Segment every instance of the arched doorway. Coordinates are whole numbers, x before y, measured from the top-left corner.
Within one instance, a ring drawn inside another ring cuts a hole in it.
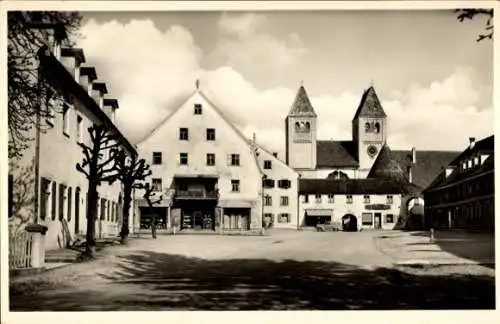
[[[351,214],[347,214],[342,217],[342,230],[351,232],[359,230],[357,228],[357,217]]]

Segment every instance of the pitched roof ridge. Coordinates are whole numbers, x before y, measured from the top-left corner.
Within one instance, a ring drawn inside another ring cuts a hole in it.
[[[399,164],[392,155],[392,151],[386,142],[382,147],[368,175],[368,178],[383,179],[388,179],[408,182]]]
[[[381,118],[386,117],[385,111],[384,111],[381,103],[375,90],[373,86],[371,86],[364,91],[357,109],[355,114],[353,120],[355,120],[361,116],[374,117]]]
[[[260,166],[256,153],[253,147],[249,144],[248,139],[232,122],[230,122],[216,103],[208,98],[201,90],[197,90],[197,91],[204,100],[208,102],[216,112],[236,133],[252,151],[252,154],[254,158],[256,167],[261,175],[263,174],[263,170]]]
[[[277,157],[274,156],[272,152],[264,147],[263,145],[253,141],[249,139],[250,144],[253,145],[269,154],[283,165],[294,172],[298,174],[298,172],[294,169],[288,165],[287,166],[286,162]]]
[[[136,145],[138,145],[143,142],[150,137],[168,120],[180,110],[183,106],[196,92],[197,91],[191,91],[187,96],[186,94],[186,99],[181,102],[179,99],[180,104],[175,107],[172,112],[165,117],[154,127],[144,136],[138,141],[137,140]]]

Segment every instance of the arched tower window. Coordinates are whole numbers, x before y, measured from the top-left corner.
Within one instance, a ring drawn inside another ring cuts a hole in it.
[[[310,124],[311,123],[307,122],[305,124],[305,131],[310,131]]]
[[[371,128],[369,123],[367,123],[369,122],[365,123],[365,132],[370,132]]]
[[[378,123],[375,123],[375,133],[380,133],[380,123],[376,122]]]
[[[295,124],[295,129],[296,131],[300,131],[300,124],[301,123],[297,122]]]

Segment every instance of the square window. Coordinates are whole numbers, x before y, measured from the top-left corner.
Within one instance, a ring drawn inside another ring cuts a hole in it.
[[[214,166],[215,164],[215,154],[213,153],[207,153],[206,158],[206,165],[209,166]]]
[[[364,202],[365,204],[369,204],[370,202],[370,196],[369,195],[365,195],[364,198]]]
[[[289,202],[289,197],[287,196],[281,196],[280,199],[280,205],[283,206],[288,206]]]
[[[160,152],[153,152],[153,156],[152,161],[153,164],[162,164],[162,153]]]
[[[386,217],[386,223],[394,223],[394,215],[392,214],[387,214]]]
[[[334,195],[333,194],[329,194],[328,197],[328,202],[330,203],[334,203]]]
[[[238,180],[231,180],[232,192],[239,192],[240,190],[240,181]]]
[[[202,105],[200,104],[194,104],[194,114],[197,115],[201,115],[202,113]]]
[[[291,187],[291,181],[289,180],[283,179],[278,181],[278,187],[283,189],[287,189]]]
[[[347,195],[346,198],[346,203],[348,204],[352,204],[353,202],[353,196],[351,195]]]
[[[240,164],[240,155],[238,154],[230,154],[230,161],[229,161],[231,166],[239,166]]]
[[[266,188],[274,188],[275,181],[272,179],[264,179],[263,182],[263,187]]]
[[[372,213],[362,213],[362,225],[372,225],[373,223],[373,217]]]
[[[317,203],[321,203],[322,198],[321,200],[321,194],[316,194],[315,197],[315,202]]]
[[[287,213],[280,213],[278,219],[278,223],[289,223],[290,221],[290,215]]]
[[[180,164],[183,165],[188,165],[188,153],[180,153]]]
[[[265,197],[265,206],[272,206],[272,197],[268,195],[266,196]]]
[[[157,192],[161,192],[162,190],[162,179],[160,178],[153,178],[152,181],[152,190]]]
[[[270,160],[265,160],[264,163],[264,169],[272,169],[272,161]]]
[[[189,138],[188,132],[188,128],[180,128],[179,135],[179,139],[182,140],[188,140]]]
[[[213,128],[207,128],[206,133],[206,137],[207,141],[215,141],[216,137],[215,129]]]

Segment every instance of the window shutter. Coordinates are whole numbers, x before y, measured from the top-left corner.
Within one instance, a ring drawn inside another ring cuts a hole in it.
[[[67,209],[67,218],[68,222],[71,221],[72,207],[72,189],[70,186],[68,189],[67,202],[68,200]]]
[[[53,221],[56,219],[57,209],[57,196],[56,198],[57,192],[57,185],[55,181],[53,182],[52,183],[52,191],[51,196],[52,194],[51,211],[51,217]]]
[[[41,180],[41,189],[40,210],[40,216],[41,220],[45,220],[47,215],[47,204],[49,195],[48,194],[49,189],[50,185],[50,181],[47,179],[42,177]],[[9,217],[11,212],[10,210],[9,215]],[[9,199],[11,199],[10,196]]]
[[[59,220],[63,220],[64,218],[64,204],[65,186],[62,184],[60,184],[59,187]]]

